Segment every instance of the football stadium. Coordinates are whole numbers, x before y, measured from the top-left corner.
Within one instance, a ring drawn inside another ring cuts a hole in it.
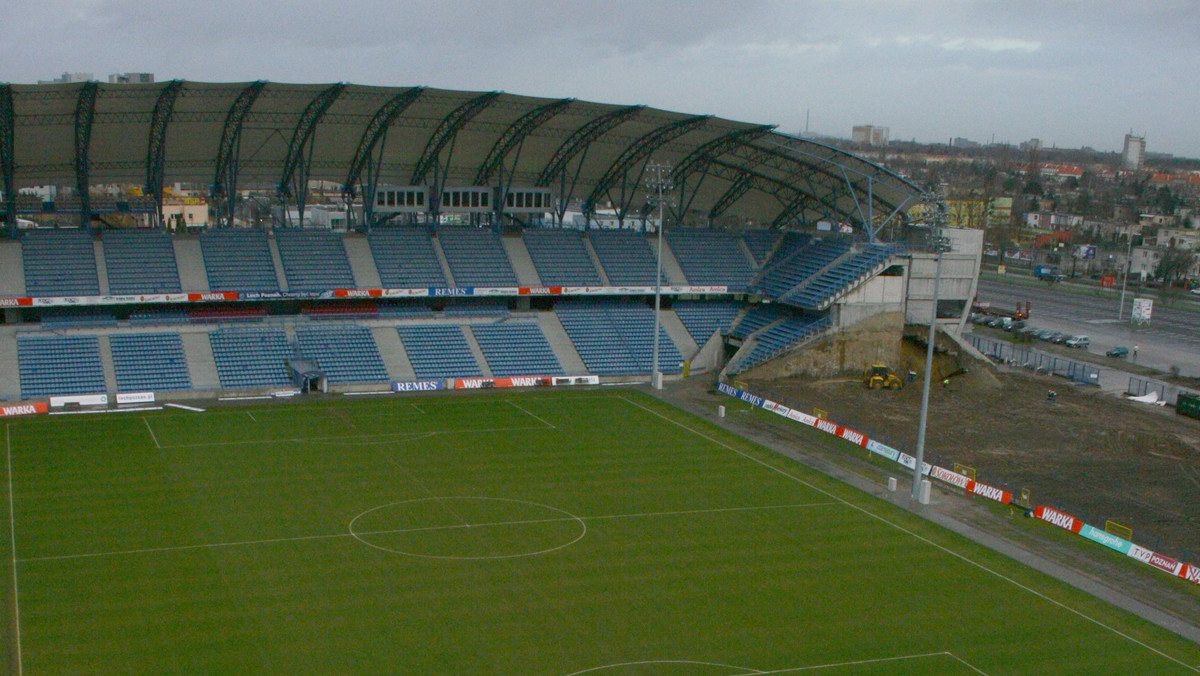
[[[928,350],[987,360],[961,333],[977,287],[983,234],[938,227],[939,202],[903,177],[846,151],[760,125],[647,107],[415,87],[171,81],[154,84],[1,85],[0,389],[8,527],[0,554],[3,662],[10,674],[376,673],[577,675],[1200,673],[1200,646],[1192,639],[913,513],[881,487],[865,490],[662,398],[662,390],[702,382],[712,409],[769,427],[783,422],[834,453],[865,454],[907,478],[921,461],[853,429],[757,395],[745,381],[827,377],[899,361],[905,343],[939,329]],[[1193,595],[1200,569],[934,462],[920,466],[939,491],[1056,526],[1071,547],[1106,547]]]

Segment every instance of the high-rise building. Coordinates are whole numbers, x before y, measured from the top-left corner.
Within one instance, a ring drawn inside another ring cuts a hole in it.
[[[874,146],[887,146],[889,138],[889,128],[870,125],[860,125],[852,127],[852,143]]]
[[[151,84],[155,82],[154,73],[142,73],[131,72],[125,73],[110,74],[108,78],[108,83],[119,84]]]
[[[1145,162],[1145,137],[1134,136],[1131,134],[1126,134],[1122,156],[1122,165],[1126,170],[1135,171],[1139,170]]]

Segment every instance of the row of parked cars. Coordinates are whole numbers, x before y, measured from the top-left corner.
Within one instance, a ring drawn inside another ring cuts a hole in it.
[[[1023,320],[1014,320],[1010,317],[988,315],[983,313],[973,313],[970,317],[970,322],[1012,332],[1016,335],[1029,339],[1037,339],[1074,348],[1087,348],[1090,344],[1090,338],[1085,335],[1076,335],[1030,326]]]

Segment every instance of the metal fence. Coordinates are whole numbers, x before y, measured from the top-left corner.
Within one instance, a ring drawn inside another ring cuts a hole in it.
[[[1197,394],[1195,392],[1173,384],[1137,376],[1131,376],[1126,391],[1130,396],[1140,397],[1153,392],[1157,393],[1160,401],[1164,401],[1169,405],[1175,406],[1180,394]]]
[[[969,333],[964,336],[968,342],[986,356],[998,362],[1031,370],[1037,373],[1057,375],[1068,379],[1075,383],[1099,386],[1100,370],[1093,365],[1048,353],[1026,346],[1022,346],[976,334]]]

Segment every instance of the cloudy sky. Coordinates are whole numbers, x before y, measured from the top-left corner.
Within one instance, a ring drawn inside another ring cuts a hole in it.
[[[103,81],[113,72],[149,71],[161,80],[324,82],[428,86],[646,105],[779,126],[781,131],[800,132],[807,125],[815,133],[846,137],[855,123],[888,126],[893,139],[946,142],[952,136],[1017,143],[1035,137],[1050,145],[1120,150],[1126,132],[1146,135],[1148,150],[1200,158],[1200,0],[1002,0],[780,1],[530,0],[205,0],[0,0],[5,19],[0,51],[0,81],[28,83],[69,72],[90,72]]]

